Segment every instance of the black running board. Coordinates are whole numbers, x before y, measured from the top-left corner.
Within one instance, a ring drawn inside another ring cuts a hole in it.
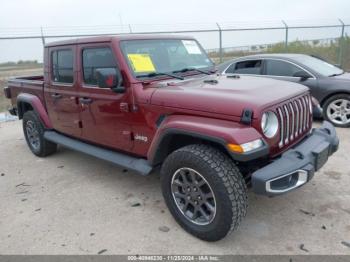
[[[75,139],[66,136],[58,133],[54,131],[46,131],[44,134],[44,138],[49,141],[59,144],[63,146],[77,151],[82,152],[100,159],[105,160],[112,163],[127,169],[134,171],[143,175],[148,175],[152,171],[152,167],[146,160],[141,158],[137,158],[121,153],[91,145]]]

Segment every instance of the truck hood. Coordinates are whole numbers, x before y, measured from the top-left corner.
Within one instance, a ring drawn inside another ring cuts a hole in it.
[[[160,106],[177,108],[181,109],[194,110],[240,117],[244,109],[250,109],[254,111],[253,118],[257,117],[256,112],[259,112],[267,108],[304,93],[308,91],[308,88],[299,84],[260,77],[242,76],[234,78],[221,75],[219,76],[207,76],[183,81],[161,82],[156,84],[156,90],[153,94],[151,100],[151,104]]]

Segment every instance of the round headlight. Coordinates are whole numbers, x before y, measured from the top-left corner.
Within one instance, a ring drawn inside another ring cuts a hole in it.
[[[274,137],[277,133],[279,125],[277,116],[276,115],[276,114],[270,111],[264,113],[261,120],[261,128],[263,132],[266,137],[270,138]]]

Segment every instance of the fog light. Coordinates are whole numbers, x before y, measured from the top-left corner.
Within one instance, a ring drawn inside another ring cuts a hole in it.
[[[260,139],[258,139],[253,141],[238,145],[234,144],[228,144],[227,147],[232,151],[238,153],[245,153],[251,151],[252,151],[259,148],[263,146],[263,141]]]
[[[308,179],[308,172],[304,170],[297,170],[293,172],[285,175],[283,175],[278,177],[267,181],[266,184],[266,191],[270,193],[278,194],[287,192],[300,186],[306,183]]]

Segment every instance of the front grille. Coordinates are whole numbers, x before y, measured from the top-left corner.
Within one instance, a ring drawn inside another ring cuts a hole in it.
[[[310,109],[311,103],[311,99],[309,95],[306,95],[285,103],[281,105],[276,109],[279,120],[280,126],[280,137],[279,146],[280,148],[289,144],[306,132],[310,129],[311,125],[311,114]]]

